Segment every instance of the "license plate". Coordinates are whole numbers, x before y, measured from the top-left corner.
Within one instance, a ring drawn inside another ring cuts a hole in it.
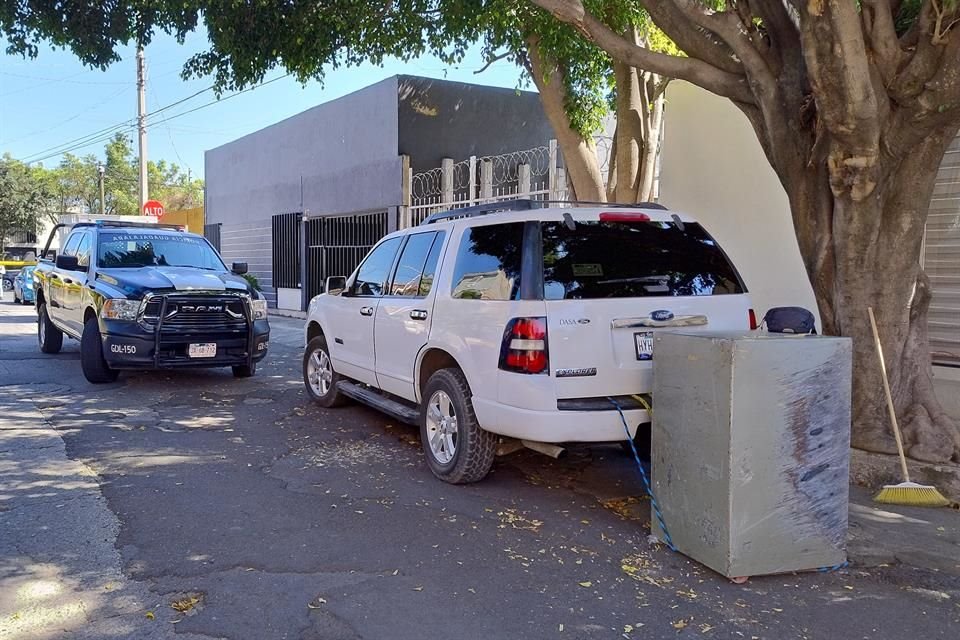
[[[216,356],[217,347],[216,343],[195,343],[188,346],[188,354],[190,358],[211,358]]]
[[[653,351],[654,335],[652,331],[646,332],[638,332],[634,334],[637,360],[651,360],[653,355]]]

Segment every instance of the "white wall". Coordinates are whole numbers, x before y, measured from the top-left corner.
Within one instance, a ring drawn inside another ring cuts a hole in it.
[[[759,317],[772,306],[803,306],[816,313],[816,303],[799,254],[785,193],[765,157],[748,121],[729,101],[683,81],[674,81],[669,85],[660,178],[660,202],[672,209],[685,212],[699,219],[727,252],[739,270],[751,295]]]
[[[747,120],[729,101],[682,81],[673,81],[668,87],[661,174],[660,202],[672,209],[686,212],[698,218],[725,249],[740,270],[759,316],[772,306],[799,305],[817,313],[815,300],[801,260],[791,220],[786,196],[776,176],[770,167]],[[957,369],[934,367],[936,393],[948,414],[960,421],[960,374]]]

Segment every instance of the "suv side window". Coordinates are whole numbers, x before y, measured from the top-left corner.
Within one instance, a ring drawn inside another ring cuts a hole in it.
[[[454,269],[452,297],[462,299],[505,300],[517,299],[519,295],[524,223],[519,222],[472,227],[465,231],[462,237]]]
[[[437,269],[440,255],[445,237],[445,232],[439,232],[427,257],[419,287],[419,297],[425,297],[430,293]]]
[[[429,291],[430,286],[429,282],[424,293],[422,284],[427,260],[432,253],[432,247],[440,241],[436,232],[412,234],[408,237],[397,266],[389,295],[396,296],[416,297],[425,296]],[[429,274],[432,282],[432,273],[435,269],[435,262]]]
[[[396,254],[402,238],[396,237],[385,241],[378,246],[369,254],[360,267],[353,283],[350,288],[350,295],[361,297],[378,297],[383,295]]]
[[[91,233],[83,233],[79,246],[77,250],[78,266],[85,267],[89,267],[90,262],[91,238]]]
[[[72,256],[76,254],[83,232],[78,231],[73,233],[72,232],[60,253],[60,255]]]

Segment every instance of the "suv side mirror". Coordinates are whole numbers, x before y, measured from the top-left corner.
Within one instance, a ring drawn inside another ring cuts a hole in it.
[[[330,295],[338,295],[346,289],[346,277],[342,276],[331,276],[326,279],[324,292]]]
[[[78,257],[73,255],[59,255],[56,259],[56,268],[69,271],[75,271],[79,270]]]
[[[244,262],[233,262],[231,269],[232,273],[239,275],[243,275],[248,273],[248,263]]]

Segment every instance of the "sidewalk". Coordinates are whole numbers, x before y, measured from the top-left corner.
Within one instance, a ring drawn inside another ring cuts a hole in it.
[[[56,384],[0,386],[0,637],[42,639],[63,637],[68,632],[71,638],[97,640],[110,637],[144,639],[199,638],[190,634],[176,634],[166,619],[171,612],[163,598],[140,583],[126,579],[120,569],[120,556],[114,545],[120,525],[101,494],[97,476],[84,464],[68,459],[62,437],[44,421],[30,399],[63,389]],[[155,612],[155,619],[148,618],[147,611]]]
[[[873,567],[898,563],[960,577],[960,511],[949,508],[936,509],[876,504],[872,500],[872,493],[860,487],[851,486],[851,499],[849,514],[848,556],[851,563],[861,567]]]

